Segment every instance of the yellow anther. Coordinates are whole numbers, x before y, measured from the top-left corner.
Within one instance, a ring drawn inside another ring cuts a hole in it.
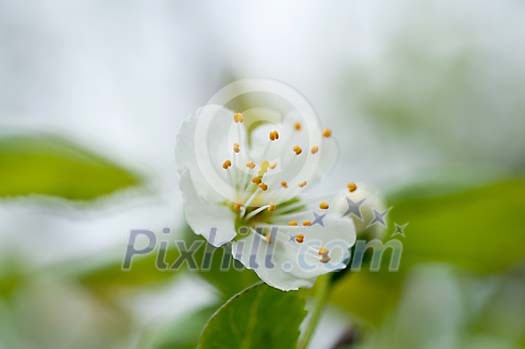
[[[312,224],[313,223],[309,220],[306,220],[302,222],[303,226],[311,226]]]
[[[257,166],[256,165],[253,161],[249,161],[248,163],[247,161],[246,167],[251,168],[249,169],[253,169]]]
[[[269,203],[268,212],[272,212],[275,211],[276,207],[275,203],[271,202]]]
[[[303,243],[304,239],[304,235],[302,234],[297,234],[295,237],[296,242],[301,243]]]
[[[302,188],[303,188],[307,185],[307,181],[303,181],[299,183],[298,182],[298,186]]]
[[[243,206],[243,202],[239,201],[237,202],[233,205],[233,209],[237,212],[241,210],[239,209]]]
[[[258,184],[259,188],[263,190],[263,191],[267,191],[268,189],[268,185],[262,182]]]
[[[272,170],[276,168],[277,167],[277,163],[270,163],[268,167]]]
[[[302,153],[302,149],[301,147],[296,145],[296,146],[293,147],[293,151],[297,154],[295,155],[300,155]]]
[[[321,202],[319,207],[321,208],[319,209],[325,210],[329,208],[329,204],[326,202]]]
[[[232,165],[232,164],[230,160],[226,160],[223,164],[222,166],[225,170],[231,167]]]
[[[297,131],[301,131],[302,127],[302,124],[300,122],[296,122],[294,125],[294,129]]]
[[[347,184],[347,189],[348,187],[349,192],[353,192],[357,190],[357,185],[353,182]]]
[[[319,151],[319,147],[317,146],[313,146],[311,149],[311,153],[314,154],[315,154]]]
[[[256,177],[252,178],[251,182],[258,185],[259,184],[261,183],[262,179],[259,177]]]
[[[288,188],[288,183],[286,181],[282,181],[281,184],[282,187],[284,188]]]
[[[297,226],[298,224],[298,222],[296,221],[292,221],[288,222],[288,225],[291,226]]]
[[[266,240],[268,243],[269,244],[273,243],[272,242],[272,237],[271,233],[266,233],[265,236]]]
[[[323,131],[323,137],[328,138],[330,138],[332,134],[332,132],[329,128],[325,128]]]
[[[324,257],[323,255],[320,261],[320,262],[325,264],[331,261],[331,258],[329,256],[325,255]]]
[[[235,123],[242,123],[244,120],[243,115],[240,113],[235,113],[233,117]]]
[[[319,255],[322,256],[327,256],[329,252],[329,250],[324,247],[321,247],[318,252]]]
[[[271,141],[274,141],[279,139],[279,135],[278,131],[275,130],[270,132],[269,137]]]
[[[233,149],[235,153],[239,153],[240,151],[240,145],[237,143],[236,142],[233,146]]]

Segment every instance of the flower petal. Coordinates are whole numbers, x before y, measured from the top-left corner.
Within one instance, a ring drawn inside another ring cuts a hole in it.
[[[334,215],[327,215],[324,219],[324,227],[319,225],[304,227],[261,225],[268,233],[273,231],[270,244],[261,234],[254,232],[244,239],[233,242],[234,257],[242,262],[246,267],[255,271],[263,281],[274,287],[284,290],[289,290],[312,286],[317,276],[346,267],[346,263],[349,256],[349,249],[355,242],[355,229],[351,220],[343,219]],[[318,252],[320,247],[325,247],[329,249],[330,263],[321,263],[321,257]],[[303,234],[305,243],[299,244],[295,239],[298,234]],[[297,217],[312,219],[305,212]]]
[[[186,170],[181,173],[179,182],[183,197],[185,218],[187,222],[196,234],[202,235],[209,243],[216,247],[220,246],[232,240],[236,235],[234,222],[235,218],[234,213],[228,208],[217,203],[210,202],[200,197],[197,192],[190,176],[190,172]]]
[[[196,158],[195,142],[194,138],[199,112],[197,112],[182,123],[176,138],[175,156],[176,158],[177,169],[180,175],[187,170],[190,172],[192,180],[199,195],[201,197],[207,200],[218,202],[222,199],[218,194],[211,186],[204,176],[198,165]]]
[[[315,277],[308,279],[298,278],[293,274],[285,270],[286,265],[283,265],[282,259],[287,259],[294,260],[293,256],[285,256],[286,249],[282,243],[278,243],[271,245],[265,241],[256,233],[251,233],[245,238],[232,243],[232,251],[234,258],[238,260],[247,268],[255,271],[259,278],[272,287],[285,291],[297,290],[298,288],[312,287],[315,281]]]
[[[384,212],[386,206],[383,198],[374,190],[363,184],[358,183],[355,191],[351,193],[347,191],[341,193],[333,203],[334,211],[337,214],[343,215],[347,212],[348,206],[347,198],[355,202],[364,201],[360,209],[362,219],[360,219],[354,215],[347,215],[346,218],[353,220],[356,227],[356,231],[360,233],[370,228],[374,238],[381,238],[387,229],[377,223],[370,227],[368,225],[374,220],[374,210],[380,212]]]
[[[317,180],[325,175],[331,171],[334,167],[338,159],[339,155],[339,147],[337,141],[332,137],[328,138],[323,138],[322,144],[320,147],[319,154],[321,158],[318,171],[314,179]]]

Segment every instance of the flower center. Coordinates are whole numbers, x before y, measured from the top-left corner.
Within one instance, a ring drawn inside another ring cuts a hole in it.
[[[285,191],[299,188],[303,190],[309,183],[305,180],[289,182],[289,178],[278,178],[273,171],[277,169],[278,163],[265,160],[258,163],[249,158],[247,146],[242,146],[241,132],[244,125],[244,116],[240,113],[234,113],[233,121],[238,129],[238,137],[231,149],[231,158],[224,161],[221,167],[225,171],[229,184],[235,188],[236,201],[228,204],[237,216],[238,226],[247,226],[255,234],[269,244],[284,239],[286,243],[301,244],[305,241],[305,235],[301,232],[297,232],[288,238],[279,233],[279,226],[274,218],[301,212],[305,210],[304,204],[296,197],[277,204],[273,201],[264,202],[261,198],[261,194],[269,191],[276,194],[276,198]],[[280,166],[284,171],[287,166],[298,165],[293,162],[305,155],[301,146],[293,143],[294,137],[290,137],[284,148],[290,158],[289,162],[283,161]],[[328,250],[323,247],[316,249],[308,247],[306,252],[313,255],[322,263],[328,263],[330,259]],[[269,132],[263,154],[267,154],[270,147],[279,142],[282,138],[278,130],[273,130]],[[296,228],[309,229],[314,223],[309,220],[303,220],[302,222],[290,221],[284,227],[290,229]],[[303,128],[300,122],[294,122],[290,133],[300,134]],[[308,148],[313,156],[319,153],[320,145],[314,145]],[[331,137],[331,130],[325,129],[321,134],[326,138]],[[321,210],[329,209],[328,203],[322,202],[318,205]],[[348,185],[349,191],[355,190],[354,185]]]

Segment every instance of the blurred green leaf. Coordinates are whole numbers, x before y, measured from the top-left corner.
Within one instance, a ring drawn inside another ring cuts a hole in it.
[[[407,237],[403,241],[404,246],[403,257],[403,269],[422,262],[435,261],[454,264],[477,273],[485,274],[506,271],[525,260],[525,233],[523,235],[521,215],[525,206],[525,179],[514,179],[497,183],[444,196],[414,197],[400,198],[392,202],[393,208],[390,220],[399,224],[410,223],[406,229]]]
[[[253,349],[260,348],[295,348],[299,333],[299,327],[306,315],[304,299],[296,292],[282,292],[263,284],[258,284],[241,292],[233,297],[219,309],[209,321],[204,329],[199,342],[199,348],[249,348]]]
[[[170,245],[160,257],[166,264],[168,268],[157,268],[158,258],[157,250],[150,254],[143,256],[136,256],[133,261],[131,270],[125,271],[121,270],[122,261],[121,256],[108,263],[93,267],[81,269],[78,264],[70,263],[62,268],[69,270],[82,285],[99,293],[112,295],[116,289],[136,288],[170,281],[180,272],[190,272],[194,273],[215,287],[222,299],[226,300],[235,294],[260,280],[255,273],[243,267],[241,263],[233,259],[230,246],[215,248],[207,243],[205,239],[193,233],[188,226],[181,234],[187,248],[190,248],[195,242],[199,246],[194,255],[194,261],[198,270],[188,270],[188,264],[185,263],[175,270],[170,269],[181,255],[175,245]]]
[[[200,277],[214,286],[223,300],[227,300],[235,294],[252,285],[259,280],[255,272],[247,269],[238,261],[233,258],[231,251],[231,246],[227,245],[217,248],[211,245],[201,236],[194,234],[189,227],[185,237],[188,246],[197,241],[203,244],[196,252],[195,259],[199,267],[197,272]]]
[[[157,269],[157,260],[158,256],[156,252],[143,256],[137,256],[132,262],[131,270],[122,270],[122,259],[119,258],[111,262],[87,269],[79,272],[79,267],[73,264],[71,267],[74,277],[79,283],[97,293],[108,296],[115,295],[115,291],[121,289],[130,289],[144,287],[155,284],[171,281],[182,270],[170,270],[169,266],[165,271]],[[167,265],[172,265],[180,255],[179,251],[173,246],[166,251],[163,259]]]
[[[355,273],[349,273],[341,280],[334,285],[331,296],[331,301],[341,309],[347,311],[354,318],[358,319],[368,325],[376,326],[380,324],[385,317],[394,309],[398,302],[402,293],[402,287],[405,277],[404,273],[371,272],[365,269]]]
[[[155,338],[153,345],[149,346],[154,349],[193,349],[197,347],[200,335],[204,326],[209,318],[213,315],[217,308],[217,306],[209,306],[188,314],[171,324],[159,334]]]
[[[405,230],[406,238],[398,237],[403,242],[403,251],[400,272],[387,272],[387,265],[390,255],[385,253],[382,261],[383,265],[380,272],[370,272],[365,265],[360,272],[349,272],[335,284],[332,295],[332,301],[355,316],[373,325],[378,325],[396,305],[399,300],[406,275],[413,267],[422,263],[441,262],[457,266],[474,274],[485,275],[505,272],[525,262],[525,235],[522,231],[521,213],[525,204],[525,179],[512,179],[500,183],[496,183],[447,195],[430,195],[428,191],[421,195],[415,195],[412,189],[393,195],[390,201],[393,207],[389,218],[391,223],[409,224]],[[391,226],[387,234],[394,233]]]
[[[233,259],[230,246],[215,248],[207,243],[202,237],[193,233],[188,226],[179,234],[185,242],[186,247],[190,248],[194,243],[199,245],[193,257],[198,270],[188,270],[188,263],[184,263],[175,270],[170,269],[181,255],[176,246],[172,244],[163,252],[156,250],[148,255],[136,256],[133,260],[131,270],[127,271],[122,271],[122,255],[107,263],[83,268],[81,262],[74,263],[68,262],[68,265],[54,267],[54,269],[60,268],[72,276],[84,286],[100,294],[114,295],[116,290],[142,287],[170,281],[181,272],[190,272],[194,273],[215,287],[222,299],[226,300],[235,294],[260,280],[255,273],[243,267],[241,263]],[[159,258],[166,264],[166,268],[157,268]]]
[[[72,200],[89,200],[126,188],[138,185],[140,180],[137,176],[110,161],[65,140],[51,136],[12,136],[0,138],[0,197],[7,197],[22,196],[34,194],[55,196]]]

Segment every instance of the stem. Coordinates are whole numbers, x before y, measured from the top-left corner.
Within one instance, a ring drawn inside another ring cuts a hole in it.
[[[330,275],[326,274],[318,278],[318,287],[316,291],[316,295],[315,304],[311,314],[311,317],[308,323],[307,327],[300,340],[298,345],[298,349],[307,349],[310,342],[313,336],[318,325],[325,306],[327,302],[329,293],[330,285]]]

